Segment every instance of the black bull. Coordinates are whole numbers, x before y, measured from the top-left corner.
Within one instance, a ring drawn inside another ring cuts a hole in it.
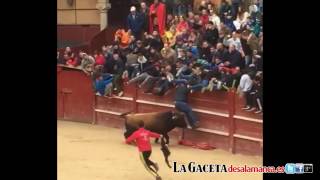
[[[138,126],[138,122],[142,120],[143,122],[144,120],[145,128],[146,129],[159,134],[162,134],[166,140],[166,144],[169,144],[169,139],[168,132],[169,132],[176,127],[186,128],[188,126],[187,125],[184,119],[184,114],[182,113],[172,111],[168,111],[166,112],[160,112],[146,113],[130,114],[126,113],[121,116],[125,118],[125,128],[126,132],[124,134],[125,138],[127,138],[135,131],[139,128]]]
[[[133,114],[125,113],[121,115],[121,116],[125,118],[125,125],[126,131],[124,134],[125,138],[127,138],[135,131],[139,128],[138,126],[138,122],[142,120],[142,122],[143,120],[145,125],[145,129],[164,135],[161,139],[161,149],[165,158],[166,163],[171,169],[171,167],[168,160],[168,156],[170,155],[170,151],[167,145],[168,143],[169,145],[169,139],[168,132],[169,132],[176,127],[180,127],[183,128],[187,127],[187,125],[184,119],[184,114],[177,112],[171,111],[166,112],[145,113]],[[166,142],[164,142],[164,137],[166,140]],[[156,139],[157,143],[158,139]]]

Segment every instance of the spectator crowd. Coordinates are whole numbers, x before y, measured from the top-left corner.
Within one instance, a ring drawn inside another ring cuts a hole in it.
[[[262,0],[251,0],[248,5],[244,0],[222,0],[218,7],[209,0],[203,0],[198,8],[193,8],[190,0],[178,0],[168,3],[157,0],[153,2],[140,1],[130,8],[127,19],[127,27],[117,30],[114,36],[114,40],[111,44],[105,45],[91,55],[81,50],[76,56],[68,46],[62,56],[58,55],[58,63],[73,67],[79,67],[88,75],[92,77],[94,90],[97,94],[103,96],[123,96],[123,86],[131,84],[138,84],[138,87],[143,89],[145,93],[151,93],[158,96],[164,96],[170,88],[185,89],[178,92],[186,93],[227,90],[231,88],[237,88],[237,93],[246,99],[246,105],[241,109],[258,113],[262,113],[263,73],[263,11]],[[187,108],[178,103],[181,110]],[[176,96],[176,100],[182,98]],[[189,115],[192,120],[192,114]]]

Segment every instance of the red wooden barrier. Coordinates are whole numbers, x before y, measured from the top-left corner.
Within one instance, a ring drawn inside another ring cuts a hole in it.
[[[186,129],[183,134],[182,130],[177,129],[170,133],[174,138],[184,138],[196,142],[206,142],[218,148],[228,150],[234,153],[240,153],[258,155],[262,155],[262,117],[258,115],[240,110],[243,105],[243,99],[239,98],[233,90],[229,92],[217,91],[210,93],[194,93],[190,95],[190,104],[200,121],[200,127],[196,130]],[[107,98],[103,97],[95,96],[92,90],[92,84],[91,79],[82,72],[74,68],[58,67],[58,117],[60,118],[85,122],[101,124],[112,127],[123,128],[124,124],[123,120],[119,116],[121,113],[130,111],[135,112],[150,112],[171,110],[174,107],[173,102],[174,88],[166,95],[162,97],[142,93],[142,90],[138,89],[134,86],[125,86],[124,91],[124,97]]]
[[[57,75],[58,83],[57,81],[58,113],[58,118],[69,120],[91,123],[92,121],[94,94],[92,88],[92,84],[91,79],[87,76],[80,70],[75,68],[70,68],[61,66]]]

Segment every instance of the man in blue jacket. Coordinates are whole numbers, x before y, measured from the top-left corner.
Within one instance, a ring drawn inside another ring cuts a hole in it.
[[[130,28],[132,32],[136,39],[140,39],[140,37],[144,22],[144,18],[136,11],[136,7],[134,6],[133,5],[130,9],[130,13],[127,18],[127,23],[129,30]]]
[[[185,113],[188,121],[193,130],[199,127],[199,121],[193,112],[191,107],[189,106],[188,101],[188,95],[190,91],[190,88],[188,88],[186,80],[185,82],[181,81],[175,81],[177,85],[174,99],[175,107],[178,111]]]
[[[107,73],[105,74],[101,74],[97,75],[97,77],[95,81],[96,95],[103,96],[111,96],[112,92],[112,86],[113,76],[111,74],[107,74]]]

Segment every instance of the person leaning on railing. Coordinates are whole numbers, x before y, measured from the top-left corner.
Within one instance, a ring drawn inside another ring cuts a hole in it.
[[[247,110],[251,108],[253,104],[252,100],[252,96],[250,96],[250,92],[252,88],[253,84],[253,80],[255,73],[255,72],[248,70],[250,69],[246,69],[244,70],[243,71],[243,75],[241,76],[240,83],[238,87],[237,93],[242,97],[244,96],[245,100],[246,98],[246,103],[245,107],[241,108],[244,110]]]
[[[163,96],[169,89],[173,84],[174,77],[172,73],[171,72],[172,68],[171,65],[166,65],[166,66],[161,68],[160,76],[158,80],[156,81],[152,91],[153,94],[159,96]]]
[[[190,125],[193,129],[195,129],[199,127],[199,122],[188,103],[188,95],[190,91],[190,90],[187,86],[187,81],[177,81],[175,80],[176,85],[177,83],[176,90],[174,100],[175,108],[179,111],[185,113],[188,121]]]
[[[112,95],[112,86],[113,76],[110,74],[97,74],[96,76],[95,83],[95,87],[96,95],[103,96],[107,96],[111,97]]]
[[[95,59],[91,56],[85,53],[81,52],[80,51],[79,56],[81,59],[81,63],[80,67],[83,71],[85,74],[90,75],[93,71],[94,66],[95,62]]]

